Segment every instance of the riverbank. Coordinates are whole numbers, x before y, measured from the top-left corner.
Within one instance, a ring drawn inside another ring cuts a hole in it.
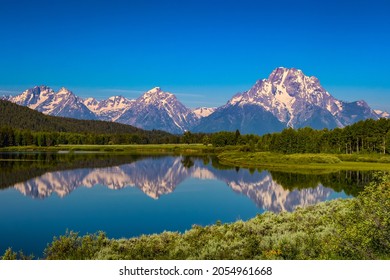
[[[94,153],[117,154],[146,155],[217,155],[220,164],[233,167],[254,168],[266,169],[278,171],[285,171],[286,169],[291,172],[301,173],[322,172],[332,172],[340,170],[379,171],[390,171],[390,155],[374,154],[283,154],[267,152],[247,151],[243,151],[243,146],[236,146],[214,147],[210,145],[196,144],[146,144],[144,145],[134,144],[132,145],[59,145],[46,147],[32,146],[17,146],[1,148],[0,152],[37,152],[80,153]]]
[[[63,151],[67,151],[71,152],[78,151],[84,151],[107,152],[123,152],[144,151],[144,150],[151,151],[164,151],[187,150],[204,150],[208,148],[205,145],[199,144],[140,144],[133,144],[129,145],[59,145],[43,147],[37,146],[13,146],[1,148],[0,151]]]
[[[372,154],[350,154],[352,155],[341,154],[282,154],[266,152],[245,152],[234,150],[236,151],[223,151],[217,154],[220,164],[248,168],[266,168],[270,170],[284,170],[300,172],[306,172],[318,170],[328,171],[347,170],[355,170],[364,171],[375,170],[390,171],[390,156],[386,155]]]
[[[154,154],[152,153],[161,154],[173,154],[184,153],[188,154],[199,153],[213,153],[216,151],[220,151],[222,150],[211,146],[206,146],[202,144],[132,144],[130,145],[58,145],[45,147],[33,146],[15,146],[0,148],[0,152],[58,152],[63,153],[67,152],[69,153],[92,152],[110,153],[141,154]]]

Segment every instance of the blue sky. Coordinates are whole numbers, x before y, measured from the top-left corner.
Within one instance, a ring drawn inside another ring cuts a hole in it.
[[[318,77],[325,88],[337,98],[347,101],[364,99],[373,107],[390,111],[390,1],[305,1],[301,0],[289,1],[208,0],[188,1],[97,1],[34,1],[0,0],[0,94],[15,94],[35,85],[45,84],[57,89],[63,85],[82,97],[92,96],[100,99],[119,94],[134,99],[155,85],[175,94],[188,107],[223,105],[233,94],[247,90],[259,79],[266,78],[274,68],[279,66],[300,68],[306,75]]]

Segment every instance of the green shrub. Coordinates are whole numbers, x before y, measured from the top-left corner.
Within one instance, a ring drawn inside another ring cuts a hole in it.
[[[58,238],[54,236],[52,243],[48,245],[44,252],[46,259],[64,259],[73,260],[94,259],[96,253],[109,242],[106,236],[103,232],[99,232],[96,234],[88,234],[83,236],[79,236],[77,232],[69,231],[71,232],[66,232],[66,234]]]

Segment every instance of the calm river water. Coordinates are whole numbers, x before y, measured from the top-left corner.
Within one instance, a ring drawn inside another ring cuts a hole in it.
[[[245,220],[265,211],[292,211],[297,207],[315,204],[327,200],[356,195],[371,178],[371,173],[344,171],[328,174],[312,174],[308,175],[239,168],[232,168],[220,165],[216,159],[210,156],[199,157],[177,156],[109,156],[105,154],[94,154],[6,153],[0,155],[0,256],[7,247],[40,257],[47,244],[56,236],[64,234],[69,229],[81,234],[105,231],[110,238],[130,237],[144,234],[159,233],[165,230],[182,232],[194,225],[207,225],[217,222],[233,222],[239,219]]]

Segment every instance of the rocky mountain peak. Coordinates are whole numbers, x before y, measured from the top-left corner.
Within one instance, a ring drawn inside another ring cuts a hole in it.
[[[162,129],[172,133],[182,133],[190,128],[197,122],[198,118],[190,109],[185,106],[171,93],[163,91],[160,87],[156,87],[146,92],[135,101],[117,120],[119,122],[136,126],[145,129]]]
[[[58,92],[56,92],[56,97],[58,98],[75,97],[76,97],[73,93],[73,92],[64,87],[63,88],[62,86]]]
[[[317,129],[341,127],[369,118],[376,119],[380,117],[364,101],[350,102],[345,102],[338,100],[327,92],[316,77],[306,76],[301,70],[294,68],[277,67],[266,79],[258,80],[252,88],[242,93],[237,94],[224,106],[219,108],[212,114],[202,119],[194,131],[211,132],[223,130],[233,131],[237,129],[244,133],[256,133],[261,134],[276,131],[280,131],[282,126],[297,128],[308,126]]]
[[[99,104],[99,100],[98,102],[95,98],[91,97],[89,98],[83,99],[84,106],[85,104],[88,107],[92,106],[95,107]]]
[[[148,91],[144,93],[146,94],[153,94],[157,93],[162,92],[161,88],[159,87],[155,87],[151,89]]]
[[[137,99],[137,102],[145,104],[148,104],[156,106],[162,106],[163,104],[170,103],[178,101],[177,100],[176,96],[171,93],[163,91],[160,87],[156,87],[146,92],[141,96]]]
[[[305,76],[301,70],[295,68],[291,68],[279,67],[274,70],[271,73],[268,78],[268,81],[274,84],[282,84],[291,80],[296,79],[301,79]]]

